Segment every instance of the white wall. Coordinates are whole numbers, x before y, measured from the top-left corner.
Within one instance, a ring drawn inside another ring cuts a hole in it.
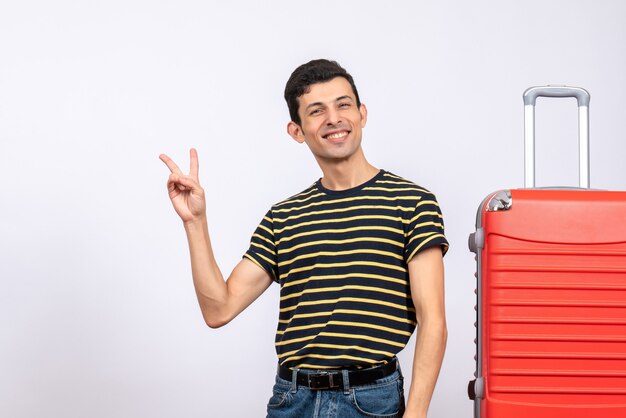
[[[275,357],[273,342],[279,288],[274,286],[229,326],[215,331],[204,326],[193,292],[184,231],[166,196],[167,169],[156,157],[165,151],[186,167],[189,147],[199,148],[202,182],[208,195],[210,230],[223,271],[228,272],[240,258],[258,221],[272,203],[301,190],[321,175],[309,152],[286,136],[287,110],[281,95],[286,81],[295,66],[317,57],[335,58],[353,74],[369,113],[364,146],[371,163],[423,184],[437,194],[444,212],[451,249],[445,260],[449,345],[429,417],[471,417],[472,405],[464,392],[474,370],[474,264],[465,242],[473,229],[476,209],[484,196],[497,189],[523,186],[522,93],[527,86],[553,83],[583,86],[591,92],[592,187],[626,190],[626,78],[626,4],[622,1],[360,1],[91,1],[3,1],[0,12],[0,410],[3,417],[262,417],[274,377]],[[577,181],[575,105],[571,100],[538,102],[538,184],[571,186]],[[406,372],[411,369],[411,345],[400,355]]]

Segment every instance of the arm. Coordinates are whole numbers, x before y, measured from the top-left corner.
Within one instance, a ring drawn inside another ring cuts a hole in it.
[[[198,181],[198,159],[196,149],[190,150],[191,166],[189,175],[184,175],[175,163],[166,155],[161,155],[160,159],[167,165],[171,172],[167,185],[169,196],[176,211],[183,221],[189,245],[194,286],[204,320],[212,328],[220,327],[229,322],[248,306],[266,290],[272,282],[268,273],[247,259],[243,259],[235,268],[225,282],[214,256],[209,235],[204,191]]]
[[[415,255],[409,263],[409,272],[412,297],[416,310],[418,328],[412,373],[412,381],[409,393],[406,411],[404,417],[410,417],[425,418],[440,369],[446,345],[447,335],[445,316],[444,293],[444,273],[441,247],[437,246],[429,248]]]

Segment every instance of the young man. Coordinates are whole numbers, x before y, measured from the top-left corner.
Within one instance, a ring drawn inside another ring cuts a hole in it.
[[[268,404],[268,417],[425,417],[442,361],[447,335],[444,310],[443,257],[448,245],[444,234],[441,213],[433,194],[411,182],[371,165],[366,159],[361,146],[362,132],[367,120],[367,109],[360,101],[352,77],[334,61],[314,60],[297,68],[286,83],[285,95],[291,118],[286,130],[295,141],[307,144],[322,170],[323,177],[304,191],[273,206],[260,223],[242,260],[225,282],[213,255],[206,219],[204,192],[198,181],[198,155],[192,148],[190,173],[186,176],[168,156],[160,156],[171,171],[167,186],[174,208],[183,221],[189,242],[194,284],[204,319],[211,328],[225,325],[250,304],[275,281],[282,287],[276,341],[279,364],[273,395]],[[405,409],[402,375],[395,355],[405,346],[417,325],[418,330],[412,373],[412,382]]]

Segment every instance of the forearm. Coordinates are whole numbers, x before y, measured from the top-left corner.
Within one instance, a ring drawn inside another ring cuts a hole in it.
[[[206,323],[212,328],[221,326],[228,321],[227,316],[228,289],[214,256],[209,235],[206,217],[202,216],[198,219],[184,224],[189,246],[193,281],[199,304]]]
[[[405,417],[409,417],[426,418],[428,409],[439,373],[443,358],[447,339],[447,332],[445,319],[434,319],[436,320],[425,321],[420,325],[417,336],[415,350],[412,373],[412,381],[409,393]]]

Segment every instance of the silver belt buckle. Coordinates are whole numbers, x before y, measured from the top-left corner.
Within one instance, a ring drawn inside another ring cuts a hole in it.
[[[317,373],[308,374],[307,377],[308,387],[312,389],[321,390],[330,389],[335,387],[333,379],[333,374],[326,371],[320,371]]]

